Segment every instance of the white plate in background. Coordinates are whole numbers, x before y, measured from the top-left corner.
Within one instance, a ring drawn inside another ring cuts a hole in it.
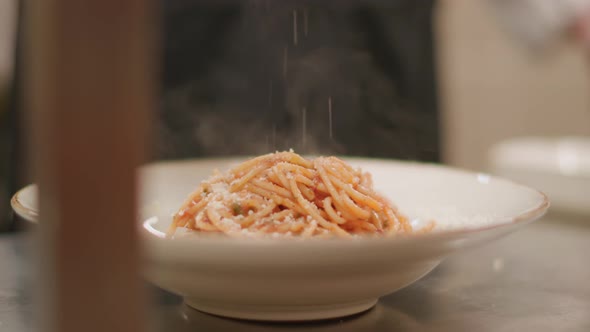
[[[490,172],[499,176],[505,177],[536,188],[542,191],[548,195],[552,204],[552,210],[583,215],[590,215],[590,137],[561,137],[557,138],[535,137],[525,137],[512,139],[499,143],[492,148],[489,155]]]

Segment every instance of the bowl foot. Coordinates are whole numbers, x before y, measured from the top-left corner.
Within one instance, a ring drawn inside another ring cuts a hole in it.
[[[326,319],[342,317],[351,315],[365,311],[371,308],[377,303],[377,299],[355,302],[324,305],[305,305],[283,306],[261,305],[239,305],[220,303],[214,303],[197,299],[185,298],[186,304],[195,309],[207,313],[226,317],[251,320],[268,321],[302,321]]]

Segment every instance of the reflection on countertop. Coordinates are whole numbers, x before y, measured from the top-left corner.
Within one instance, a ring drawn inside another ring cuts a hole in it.
[[[413,330],[420,326],[418,322],[408,315],[385,303],[378,303],[375,307],[363,313],[343,318],[315,322],[293,323],[272,323],[236,320],[219,317],[197,311],[183,304],[168,308],[160,313],[162,319],[159,323],[160,330],[187,331],[247,331],[300,331],[323,332],[337,331],[341,332],[354,331],[366,331]]]

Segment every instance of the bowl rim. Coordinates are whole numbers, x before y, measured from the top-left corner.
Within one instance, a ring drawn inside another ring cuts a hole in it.
[[[535,206],[516,215],[494,223],[478,227],[467,227],[426,233],[414,234],[407,236],[381,237],[371,237],[361,238],[361,240],[369,239],[373,242],[389,241],[393,239],[402,241],[419,238],[430,239],[461,236],[527,223],[542,217],[550,206],[549,197],[543,192],[509,179],[498,176],[457,167],[449,166],[436,163],[411,161],[393,159],[350,156],[336,156],[347,161],[390,163],[407,166],[417,166],[423,168],[434,168],[470,176],[484,175],[496,181],[501,181],[514,186],[531,191],[541,197],[540,202]],[[154,167],[166,167],[170,165],[187,165],[198,163],[208,162],[229,164],[239,162],[252,157],[247,155],[241,156],[237,155],[229,157],[200,158],[173,160],[166,160],[146,163],[140,166],[138,170]],[[28,207],[22,203],[21,197],[24,192],[37,188],[37,184],[29,184],[18,191],[12,196],[11,203],[13,209],[19,216],[32,223],[37,224],[39,215],[37,210]],[[254,241],[248,238],[232,238],[230,242],[260,243],[260,240],[274,242],[285,242],[284,239],[258,239]],[[159,240],[171,240],[159,238],[146,229],[146,224],[150,222],[150,218],[144,218],[140,217],[138,221],[140,230]],[[197,242],[219,242],[220,238],[214,237],[203,237]],[[325,239],[305,239],[309,241],[332,242]],[[175,242],[186,242],[181,238],[176,238]],[[193,239],[187,240],[194,243]]]
[[[536,220],[543,216],[550,206],[550,201],[547,195],[541,191],[513,180],[487,173],[470,170],[464,168],[444,165],[439,163],[414,161],[394,159],[338,155],[337,157],[352,162],[366,162],[391,163],[399,165],[438,169],[476,177],[482,175],[494,180],[503,182],[513,186],[528,190],[540,196],[539,204],[514,216],[500,220],[491,224],[478,227],[468,227],[402,236],[384,237],[362,237],[357,240],[361,242],[367,242],[378,243],[395,241],[401,243],[407,241],[413,241],[417,239],[430,240],[460,237],[509,227],[523,225]],[[197,242],[193,239],[175,238],[173,242],[181,243],[192,243],[213,244],[223,242],[230,242],[237,245],[248,245],[254,243],[295,243],[300,239],[296,238],[291,241],[287,241],[283,238],[278,239],[268,238],[256,239],[257,241],[247,238],[231,238],[208,236],[202,236]],[[172,160],[161,161],[145,165],[165,167],[170,164],[179,165],[189,165],[195,162],[210,162],[222,164],[230,164],[243,161],[254,156],[248,155],[227,157],[201,158],[192,159]],[[147,230],[145,226],[150,223],[150,218],[141,219],[141,230],[145,230],[151,240],[171,242],[170,239],[164,239]],[[312,239],[305,239],[306,243],[334,243],[351,242],[341,239]],[[309,155],[303,157],[315,157]]]

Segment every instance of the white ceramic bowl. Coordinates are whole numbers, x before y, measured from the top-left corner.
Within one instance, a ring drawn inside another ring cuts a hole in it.
[[[391,199],[418,227],[423,222],[434,219],[438,225],[432,233],[417,236],[374,239],[334,240],[235,239],[200,236],[170,240],[162,236],[171,220],[171,215],[179,206],[186,195],[215,168],[226,169],[237,160],[209,160],[161,163],[143,168],[141,174],[145,245],[146,277],[156,285],[185,297],[187,304],[202,311],[229,317],[264,320],[304,320],[330,318],[357,313],[371,308],[381,296],[395,291],[417,280],[433,269],[442,259],[453,252],[495,239],[541,216],[549,205],[545,195],[532,189],[498,178],[438,166],[391,161],[347,158],[349,162],[372,173],[376,188]],[[34,195],[30,188],[17,195],[16,201],[22,206],[24,197]],[[29,217],[16,207],[16,211],[25,218]]]
[[[498,143],[489,152],[490,172],[543,190],[549,197],[552,203],[552,210],[586,216],[590,215],[590,137],[521,137]]]

